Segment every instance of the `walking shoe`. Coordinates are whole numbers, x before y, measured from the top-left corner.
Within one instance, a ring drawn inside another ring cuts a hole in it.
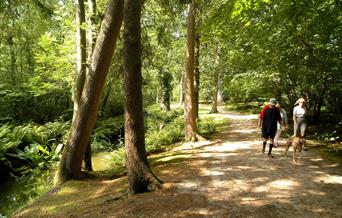
[[[262,148],[262,153],[265,153],[265,147]]]
[[[268,156],[270,158],[274,158],[274,156],[273,155],[269,153]]]

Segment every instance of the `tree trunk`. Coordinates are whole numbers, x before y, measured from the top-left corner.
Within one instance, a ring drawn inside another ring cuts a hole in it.
[[[161,76],[160,80],[161,92],[161,105],[163,110],[169,111],[171,110],[170,103],[170,99],[171,99],[170,95],[172,87],[171,86],[172,75],[167,71],[160,70],[160,74]]]
[[[179,100],[179,104],[182,105],[184,101],[184,90],[183,92],[184,88],[184,73],[181,77],[180,81],[180,85]]]
[[[194,80],[194,107],[196,118],[199,118],[199,94],[200,76],[199,64],[200,48],[200,37],[197,33],[196,35],[195,42],[195,52],[196,50],[195,57],[195,63]]]
[[[13,87],[17,86],[16,69],[16,57],[15,53],[14,42],[13,38],[14,38],[12,33],[11,32],[7,40],[9,46],[10,52],[10,72],[12,85],[15,86]]]
[[[79,106],[80,98],[81,98],[84,85],[86,76],[86,51],[87,53],[86,46],[86,34],[85,30],[81,28],[85,21],[85,15],[84,0],[75,0],[76,12],[76,23],[77,27],[76,38],[76,75],[74,91],[74,114],[77,113]]]
[[[145,148],[143,108],[142,86],[141,63],[141,38],[140,21],[142,4],[142,0],[125,0],[124,13],[124,46],[123,50],[124,56],[124,104],[125,126],[125,135],[124,139],[125,143],[126,163],[128,178],[128,187],[129,193],[142,193],[154,189],[160,185],[157,178],[154,175],[151,170],[148,162]]]
[[[212,107],[210,113],[218,113],[218,108],[217,110],[218,102],[218,91],[219,87],[218,89],[219,83],[219,73],[218,69],[216,69],[214,75],[214,87],[212,99]]]
[[[76,71],[76,75],[74,91],[74,113],[73,120],[76,116],[75,115],[79,110],[80,99],[81,97],[84,86],[86,76],[87,64],[87,56],[86,35],[86,31],[81,28],[85,21],[85,9],[83,0],[75,0],[76,12],[76,22],[77,26],[76,39],[76,67],[77,67]],[[89,140],[86,151],[84,156],[85,168],[88,171],[92,171],[91,155],[90,140]]]
[[[184,109],[184,113],[185,135],[185,139],[188,141],[197,141],[197,130],[196,121],[194,91],[194,58],[195,36],[195,25],[194,2],[192,1],[188,6],[188,13],[187,36],[187,50],[186,54],[185,75],[185,90]]]
[[[123,0],[111,0],[109,3],[102,23],[100,32],[96,42],[92,60],[91,68],[87,76],[81,98],[79,108],[72,122],[69,138],[68,138],[59,166],[55,179],[55,184],[59,184],[71,178],[82,178],[81,169],[82,160],[86,149],[91,133],[96,122],[100,99],[101,94],[104,86],[105,81],[112,58],[122,22],[123,16]]]
[[[90,61],[91,61],[92,56],[96,39],[95,35],[96,23],[96,12],[97,14],[96,7],[96,0],[88,0],[88,13],[89,11],[88,24],[89,28],[88,29],[88,64],[91,65]]]
[[[100,108],[100,116],[106,116],[106,109],[110,94],[113,82],[114,81],[109,81],[109,84],[106,90],[105,89],[105,94],[101,105]]]

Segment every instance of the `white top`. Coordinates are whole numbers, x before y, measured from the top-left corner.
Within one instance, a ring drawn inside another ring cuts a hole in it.
[[[277,129],[281,129],[281,127],[285,125],[285,123],[286,125],[288,121],[287,116],[285,110],[281,108],[280,111],[281,118],[281,122],[278,121],[277,124]]]
[[[302,107],[298,105],[299,106],[294,107],[293,112],[293,114],[296,116],[294,117],[300,118],[304,118],[306,112],[305,108]]]

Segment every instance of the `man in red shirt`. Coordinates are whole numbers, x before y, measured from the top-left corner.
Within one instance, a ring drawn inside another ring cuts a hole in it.
[[[273,158],[272,154],[271,154],[274,142],[274,138],[277,130],[277,121],[281,122],[281,117],[279,109],[275,106],[277,102],[275,98],[271,98],[268,105],[265,106],[262,110],[259,115],[258,123],[258,127],[262,129],[263,146],[262,151],[264,154],[268,138],[269,140],[270,138],[268,157]]]

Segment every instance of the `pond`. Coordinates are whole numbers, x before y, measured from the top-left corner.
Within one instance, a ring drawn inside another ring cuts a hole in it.
[[[1,185],[0,196],[0,216],[8,216],[12,214],[15,210],[27,204],[28,202],[52,187],[53,181],[54,169],[44,171],[40,170],[33,170],[31,174],[26,176],[23,176],[19,178],[15,178]]]
[[[0,194],[0,218],[4,216],[9,216],[16,210],[28,204],[32,200],[52,188],[53,184],[53,179],[55,172],[57,168],[57,163],[55,163],[50,169],[42,170],[37,169],[33,170],[30,175],[24,176],[20,178],[13,179],[5,183],[0,184],[1,185]],[[93,155],[92,160],[94,171],[109,170],[109,164],[111,157],[110,152],[100,152]]]

